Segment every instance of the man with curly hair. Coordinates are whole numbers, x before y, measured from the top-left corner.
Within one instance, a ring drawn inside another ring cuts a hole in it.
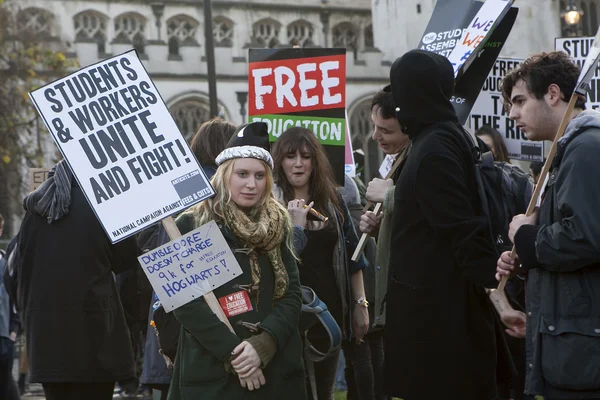
[[[517,261],[510,260],[510,252],[503,253],[498,261],[497,279],[515,272],[526,276],[526,299],[527,313],[521,320],[509,322],[507,332],[513,336],[526,338],[526,372],[525,393],[531,395],[543,395],[545,400],[582,399],[600,399],[600,211],[597,203],[600,196],[600,171],[597,164],[597,156],[600,151],[600,113],[585,109],[585,99],[579,98],[564,135],[558,142],[558,148],[545,187],[540,208],[531,216],[517,215],[510,224],[509,237],[516,246]],[[578,79],[579,69],[563,52],[550,52],[533,55],[503,79],[502,88],[504,100],[510,111],[509,116],[531,141],[554,140]]]

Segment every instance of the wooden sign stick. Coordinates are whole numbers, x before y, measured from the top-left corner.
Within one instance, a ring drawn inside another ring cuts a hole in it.
[[[216,297],[211,290],[203,295],[204,298],[209,307],[226,326],[235,334],[232,326],[228,319],[224,313]],[[171,240],[177,239],[182,236],[173,218],[172,217],[168,217],[161,220],[162,224],[168,235]]]
[[[352,256],[351,260],[356,262],[360,256],[363,250],[367,240],[369,236],[367,233],[363,233],[355,250]],[[392,167],[388,173],[385,178],[386,180],[391,178],[397,169],[404,158],[399,154]],[[382,203],[377,203],[373,211],[377,215],[378,215],[383,205]],[[363,209],[363,213],[369,210],[373,203],[368,201]]]

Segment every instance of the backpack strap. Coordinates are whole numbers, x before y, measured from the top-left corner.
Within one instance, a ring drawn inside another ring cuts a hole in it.
[[[301,311],[313,315],[323,327],[326,331],[330,339],[328,348],[324,353],[318,350],[309,342],[307,335],[308,330],[304,333],[305,339],[305,354],[306,358],[313,362],[317,362],[321,361],[337,350],[341,347],[342,334],[340,328],[328,309],[325,303],[320,300],[316,294],[310,287],[302,286],[302,306]]]

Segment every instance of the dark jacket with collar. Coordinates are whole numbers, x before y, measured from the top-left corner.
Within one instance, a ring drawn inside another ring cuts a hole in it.
[[[253,310],[228,318],[236,333],[232,334],[211,310],[202,298],[186,304],[173,311],[182,326],[168,400],[221,399],[277,399],[302,400],[306,399],[302,361],[302,344],[298,328],[301,305],[301,294],[298,269],[292,254],[282,242],[281,248],[282,258],[289,277],[289,287],[285,297],[273,301],[274,275],[267,254],[259,253],[258,260],[261,272],[259,305],[255,304],[255,297],[250,296]],[[252,323],[261,322],[261,327],[275,339],[277,346],[275,355],[263,371],[267,384],[254,392],[242,387],[237,377],[225,371],[224,362],[229,359],[234,348],[253,333],[238,323],[241,321]],[[236,286],[252,284],[250,256],[243,252],[234,252],[243,274],[213,291],[217,298],[230,295],[241,290]],[[182,235],[196,228],[191,214],[183,214],[176,219]],[[242,244],[225,225],[220,224],[221,231],[231,249],[242,248]]]
[[[487,222],[480,212],[473,160],[450,101],[453,91],[453,69],[444,57],[422,51],[411,51],[395,62],[391,72],[392,90],[396,104],[400,109],[397,114],[400,124],[412,140],[412,147],[396,184],[392,228],[389,280],[385,334],[385,393],[408,400],[428,400],[438,398],[465,399],[494,399],[498,371],[510,372],[510,364],[496,315],[485,291],[485,286],[492,287],[496,285],[494,278],[497,256],[487,232]]]
[[[556,157],[552,166],[540,210],[538,225],[524,225],[517,232],[515,239],[516,250],[523,269],[527,270],[526,302],[527,314],[526,354],[527,362],[526,393],[540,395],[554,399],[600,399],[600,213],[598,207],[600,196],[600,177],[597,160],[600,153],[600,113],[593,111],[584,111],[570,122],[564,137],[560,141]]]
[[[77,183],[74,179],[71,190],[71,203],[69,213],[48,225],[46,217],[28,211],[21,226],[18,244],[22,262],[19,275],[19,289],[25,328],[31,382],[108,382],[127,379],[135,376],[130,336],[113,274],[132,268],[139,268],[137,258],[139,251],[135,238],[131,237],[112,245]]]

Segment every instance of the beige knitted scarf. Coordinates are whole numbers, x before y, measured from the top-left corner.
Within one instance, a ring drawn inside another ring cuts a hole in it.
[[[250,217],[233,203],[224,209],[224,215],[227,226],[231,228],[234,234],[249,251],[253,286],[258,286],[261,278],[261,272],[258,260],[258,253],[266,252],[271,263],[275,278],[275,284],[273,298],[280,299],[286,294],[289,283],[289,279],[286,268],[283,264],[280,246],[284,236],[285,220],[286,216],[283,210],[273,201],[269,201],[259,212],[255,222]],[[258,302],[258,291],[256,291],[256,302]]]

